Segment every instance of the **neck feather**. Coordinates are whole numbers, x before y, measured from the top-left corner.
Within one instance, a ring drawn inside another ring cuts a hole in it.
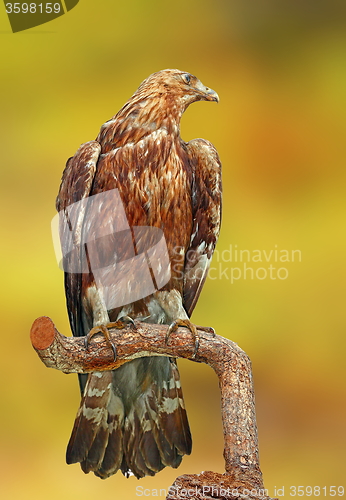
[[[116,115],[102,126],[97,140],[101,143],[104,153],[114,148],[123,146],[129,142],[135,143],[157,130],[161,129],[165,129],[169,135],[178,139],[180,136],[180,120],[184,110],[177,100],[171,94],[154,93],[146,95],[137,91],[132,97],[121,109]]]

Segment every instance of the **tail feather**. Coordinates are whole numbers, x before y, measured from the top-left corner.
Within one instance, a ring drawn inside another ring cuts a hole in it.
[[[161,458],[160,452],[155,439],[154,433],[146,430],[143,434],[140,444],[140,450],[141,454],[144,458],[146,466],[153,471],[158,472],[164,468]]]
[[[130,470],[137,477],[142,477],[146,475],[153,475],[164,467],[161,461],[160,454],[152,430],[152,422],[145,417],[140,420],[138,414],[141,414],[142,410],[137,403],[135,408],[126,420],[124,432],[124,443],[126,443],[124,451],[124,460],[123,467],[125,472]]]
[[[162,396],[159,408],[161,427],[169,444],[179,452],[182,455],[191,453],[192,441],[183,398],[178,369],[176,364],[172,362],[172,375],[168,383],[163,383]],[[180,464],[181,460],[180,461],[177,466]]]
[[[175,360],[164,357],[152,357],[133,360],[112,372],[96,372],[89,375],[67,450],[67,463],[80,462],[82,470],[86,473],[93,471],[97,477],[106,478],[120,470],[127,476],[131,472],[138,478],[148,475],[153,476],[166,466],[179,467],[183,455],[191,453],[191,437],[180,384],[179,375]]]
[[[102,463],[98,469],[94,471],[96,475],[102,478],[106,478],[117,472],[121,465],[123,458],[123,440],[122,423],[124,419],[123,406],[119,397],[114,397],[112,404],[109,409],[108,420],[109,431],[106,449],[105,449]],[[118,407],[120,411],[115,411]]]
[[[104,454],[108,444],[108,440],[109,434],[105,415],[100,425],[93,442],[90,448],[84,461],[81,462],[81,467],[84,473],[88,473],[92,471],[98,470],[103,460]]]
[[[176,468],[181,464],[183,454],[191,454],[191,437],[186,412],[184,406],[181,388],[176,389],[179,391],[179,403],[178,405],[177,394],[170,394],[170,398],[175,398],[176,404],[171,403],[171,410],[174,405],[174,411],[168,414],[167,391],[164,387],[162,390],[159,406],[156,401],[153,397],[148,397],[146,401],[148,413],[151,419],[150,434],[154,439],[159,453],[162,464],[158,470],[166,466],[170,466]],[[179,372],[174,364],[173,371],[179,382]],[[174,385],[171,379],[170,384]],[[174,430],[179,429],[178,433]]]
[[[111,385],[112,379],[109,372],[102,373],[96,372],[89,376],[73,428],[70,440],[68,444],[66,455],[66,460],[68,464],[85,461],[91,449],[97,434],[105,432],[105,420],[107,416],[107,409],[111,395]]]

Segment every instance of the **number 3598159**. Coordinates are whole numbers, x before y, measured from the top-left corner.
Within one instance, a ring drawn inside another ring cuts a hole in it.
[[[315,497],[319,496],[323,497],[344,496],[345,490],[343,486],[322,486],[324,487],[316,486],[290,486],[290,497],[297,496],[301,496],[308,497],[312,496]]]
[[[30,14],[39,13],[44,13],[48,14],[53,13],[58,14],[61,9],[60,3],[21,3],[17,2],[15,3],[6,3],[5,7],[8,14],[15,13],[22,13],[26,14],[26,13]]]

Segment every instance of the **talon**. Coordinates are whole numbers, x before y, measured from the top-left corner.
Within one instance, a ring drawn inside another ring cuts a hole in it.
[[[192,335],[194,342],[194,351],[192,356],[192,360],[196,356],[199,346],[199,336],[197,330],[197,328],[190,320],[186,319],[178,319],[171,323],[168,329],[167,330],[165,338],[166,346],[168,343],[168,341],[171,334],[177,330],[179,326],[182,327],[189,329]]]
[[[86,350],[88,350],[89,344],[93,336],[98,335],[96,334],[101,334],[104,336],[107,343],[111,348],[113,352],[114,357],[114,361],[116,361],[117,355],[116,347],[114,343],[112,342],[108,328],[116,327],[114,323],[108,323],[110,324],[96,326],[90,330],[88,334],[85,336],[84,343]]]
[[[214,328],[210,327],[206,327],[198,325],[196,325],[197,330],[200,330],[205,332],[211,334],[213,338],[217,335],[216,334]]]
[[[115,362],[117,358],[117,352],[115,344],[111,341],[110,342],[110,347],[112,348],[114,359]]]
[[[134,321],[131,317],[127,316],[123,316],[120,318],[115,322],[112,322],[108,324],[107,323],[107,328],[110,328],[123,329],[129,324],[131,324],[135,330],[136,328],[136,326]]]
[[[136,328],[136,326],[134,321],[130,316],[126,315],[124,316],[123,316],[117,321],[120,321],[126,324],[131,324],[134,328],[135,330]]]

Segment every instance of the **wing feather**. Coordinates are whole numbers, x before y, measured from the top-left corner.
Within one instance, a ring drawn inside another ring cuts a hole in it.
[[[216,149],[210,142],[203,139],[195,139],[186,144],[186,148],[194,173],[194,178],[192,188],[193,225],[189,248],[186,254],[184,276],[183,304],[189,316],[191,316],[206,278],[210,263],[220,231],[221,217],[221,196],[222,192],[221,175],[221,163]]]
[[[96,171],[98,159],[100,154],[101,148],[100,144],[96,141],[91,141],[81,145],[73,157],[68,160],[63,175],[56,203],[56,207],[59,212],[66,211],[67,207],[86,198],[90,195],[91,190]],[[80,336],[85,335],[83,324],[82,300],[81,296],[82,290],[82,275],[78,273],[65,272],[65,288],[67,307],[72,332],[74,336]],[[73,228],[76,236],[74,243],[76,245],[80,244],[83,224],[84,213],[81,209]],[[67,237],[66,233],[70,230],[67,224],[60,224],[60,237],[61,241],[67,241]],[[69,262],[73,269],[80,269],[80,262]],[[79,252],[73,252],[72,258],[76,260],[80,259]]]

